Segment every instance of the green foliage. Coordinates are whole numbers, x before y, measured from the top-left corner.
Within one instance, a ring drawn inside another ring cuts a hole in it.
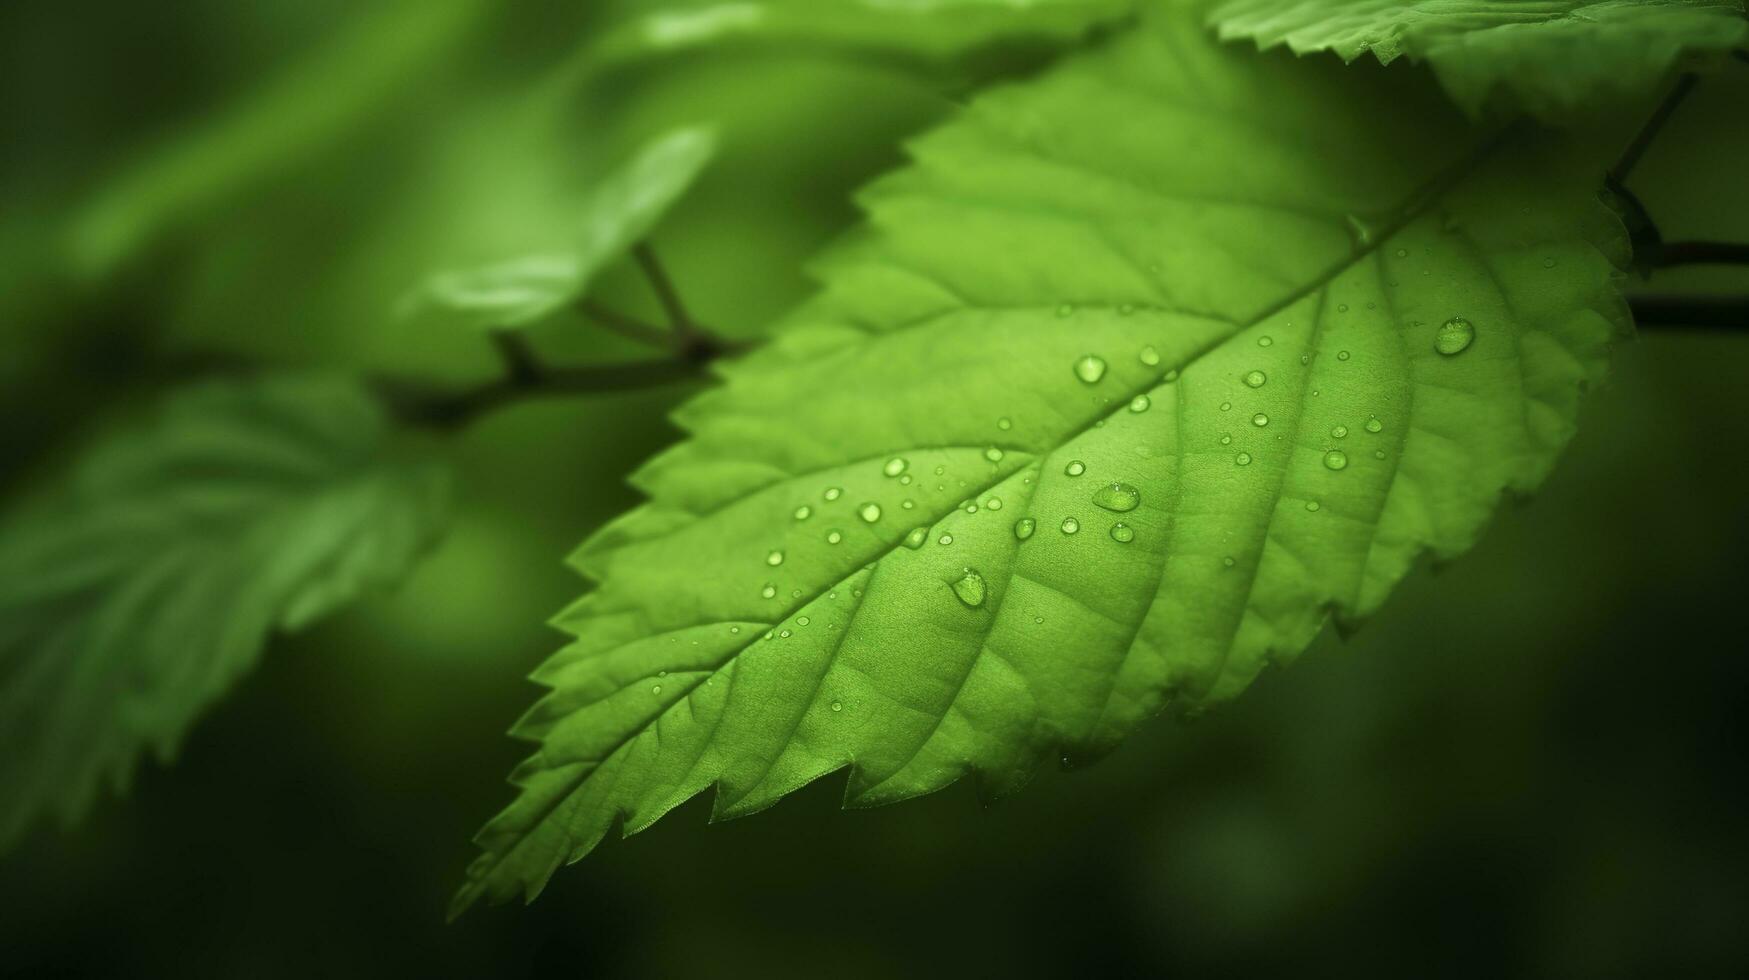
[[[347,136],[451,49],[480,13],[481,0],[396,0],[368,9],[331,42],[207,124],[152,152],[113,182],[73,218],[65,246],[72,266],[83,275],[104,275],[166,226],[209,210],[306,160],[312,153]]]
[[[704,49],[728,49],[853,54],[941,69],[1005,48],[1030,45],[1055,49],[1084,38],[1091,29],[1123,18],[1134,10],[1134,0],[902,0],[695,0],[683,3],[643,4],[654,9],[632,18],[604,37],[590,52],[598,65],[609,66],[646,57]]]
[[[1428,63],[1455,100],[1471,113],[1479,113],[1497,96],[1542,118],[1559,118],[1648,94],[1676,67],[1716,61],[1749,38],[1742,0],[1539,0],[1505,3],[1494,0],[1305,0],[1288,4],[1273,0],[1227,0],[1215,6],[1209,19],[1224,39],[1249,38],[1265,49],[1284,44],[1296,53],[1331,50],[1349,63],[1369,52],[1386,65],[1401,56]]]
[[[9,516],[0,532],[0,745],[0,842],[9,842],[45,811],[71,822],[84,811],[102,783],[125,786],[143,749],[168,760],[186,729],[254,660],[271,631],[299,629],[380,586],[396,581],[424,554],[445,519],[447,469],[422,451],[400,445],[372,395],[350,380],[299,376],[192,387],[172,396],[149,423],[115,433],[88,449],[66,482]]]
[[[631,834],[713,785],[717,817],[751,814],[824,774],[848,768],[847,805],[902,801],[974,774],[986,795],[1015,792],[1044,761],[1095,757],[1170,703],[1189,713],[1237,694],[1268,664],[1293,659],[1332,616],[1350,621],[1372,612],[1419,557],[1465,551],[1501,496],[1535,488],[1572,432],[1581,389],[1598,378],[1623,315],[1615,287],[1625,239],[1594,194],[1602,169],[1592,155],[1532,131],[1471,128],[1432,88],[1370,68],[1269,58],[1216,42],[1187,16],[1165,15],[1026,84],[994,90],[911,148],[916,162],[863,195],[869,225],[821,264],[822,292],[784,324],[769,348],[724,368],[726,386],[695,400],[678,416],[693,437],[638,473],[651,502],[596,535],[574,559],[600,586],[556,620],[575,640],[534,675],[551,690],[514,729],[540,747],[512,776],[521,796],[479,834],[483,850],[454,906],[537,893],[557,866],[587,854],[617,821]]]
[[[407,302],[409,314],[433,308],[459,321],[478,328],[521,327],[549,317],[583,297],[596,274],[650,235],[663,216],[695,181],[715,152],[716,138],[708,129],[682,128],[670,132],[644,146],[634,159],[606,177],[589,197],[576,223],[574,247],[561,251],[519,256],[481,267],[434,274]]]

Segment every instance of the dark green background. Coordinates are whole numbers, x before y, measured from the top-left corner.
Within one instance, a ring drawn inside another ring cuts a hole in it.
[[[560,642],[542,623],[582,588],[559,559],[599,524],[636,502],[625,474],[678,435],[663,418],[685,390],[524,407],[495,416],[460,439],[460,523],[405,588],[268,649],[261,665],[195,729],[174,768],[147,765],[126,800],[106,800],[75,829],[42,828],[0,860],[0,973],[246,977],[488,975],[1067,975],[1101,965],[1199,975],[1724,976],[1749,964],[1749,845],[1743,759],[1749,744],[1749,668],[1742,653],[1749,334],[1660,329],[1620,346],[1614,380],[1592,399],[1571,454],[1535,500],[1509,503],[1474,554],[1412,576],[1383,614],[1346,640],[1326,635],[1293,669],[1268,673],[1245,698],[1192,724],[1154,721],[1110,757],[1075,773],[1045,772],[1018,798],[984,809],[966,786],[895,808],[841,813],[833,777],[752,819],[710,827],[704,799],[563,872],[532,908],[477,909],[450,927],[441,920],[480,823],[510,798],[502,780],[523,749],[500,734],[537,693],[522,677]],[[0,10],[0,106],[7,128],[0,240],[5,486],[18,493],[66,457],[69,438],[221,355],[472,379],[495,370],[481,337],[396,321],[388,310],[462,210],[492,214],[523,189],[517,163],[462,166],[456,182],[408,180],[562,63],[606,12],[554,1],[488,14],[442,62],[357,130],[177,223],[100,282],[68,274],[53,244],[78,205],[148,148],[171,141],[336,30],[347,3],[96,4],[101,15],[27,2]],[[564,104],[562,133],[535,148],[560,167],[595,174],[654,130],[692,120],[721,120],[727,149],[700,188],[662,227],[656,240],[702,319],[749,337],[807,291],[801,263],[855,219],[849,192],[900,160],[898,141],[952,111],[939,83],[848,58],[763,55],[686,58],[604,76]],[[1703,84],[1634,181],[1669,237],[1749,237],[1748,67]],[[567,322],[535,335],[554,361],[611,360],[637,352]],[[1742,275],[1692,270],[1636,289],[1749,288]],[[619,269],[604,288],[619,305],[650,312],[636,279]]]

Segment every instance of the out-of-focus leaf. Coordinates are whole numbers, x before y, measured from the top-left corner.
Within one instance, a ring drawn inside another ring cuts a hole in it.
[[[1592,151],[1533,133],[1472,128],[1429,83],[1384,84],[1384,71],[1268,57],[1216,42],[1197,17],[1180,8],[1029,83],[996,90],[912,147],[916,162],[866,193],[869,226],[822,265],[823,292],[780,328],[771,347],[725,369],[727,383],[679,413],[692,439],[650,462],[636,479],[652,500],[592,538],[574,562],[600,585],[555,621],[576,639],[535,674],[550,690],[514,729],[540,746],[512,775],[521,795],[478,835],[482,849],[454,906],[537,893],[558,866],[586,855],[613,826],[633,834],[712,786],[717,817],[752,814],[824,774],[847,768],[849,806],[901,801],[975,774],[986,794],[1014,793],[1044,761],[1096,756],[1171,703],[1192,712],[1237,695],[1269,664],[1292,660],[1330,620],[1370,614],[1421,556],[1467,550],[1503,494],[1537,487],[1573,431],[1582,388],[1599,377],[1624,315],[1616,288],[1625,236],[1596,196],[1602,170]]]
[[[1556,118],[1651,92],[1675,67],[1705,65],[1749,41],[1742,0],[1311,0],[1228,0],[1215,6],[1209,18],[1224,39],[1251,39],[1264,49],[1284,44],[1297,54],[1328,50],[1351,62],[1369,51],[1385,64],[1401,56],[1428,63],[1459,105],[1476,114],[1498,93],[1536,116]]]
[[[709,48],[800,53],[833,52],[910,62],[937,68],[1007,47],[1061,48],[1082,39],[1094,28],[1120,20],[1134,11],[1134,0],[726,0],[696,0],[690,3],[651,3],[656,9],[631,19],[590,49],[590,57],[608,65],[644,57]]]
[[[594,275],[649,235],[663,216],[694,182],[715,152],[716,140],[711,130],[683,127],[648,143],[629,163],[607,177],[589,197],[580,216],[574,250],[526,255],[470,269],[447,271],[433,275],[403,304],[408,314],[432,308],[478,328],[519,327],[546,318],[584,296]]]
[[[0,524],[0,844],[12,841],[41,813],[74,821],[103,784],[124,788],[143,749],[167,760],[192,722],[254,661],[272,631],[297,629],[404,575],[434,541],[447,509],[447,468],[426,452],[394,441],[391,426],[371,394],[352,381],[302,376],[251,382],[207,384],[175,394],[152,421],[91,446],[68,480]]]
[[[254,188],[362,125],[450,51],[482,9],[482,0],[398,0],[366,10],[324,47],[235,106],[170,141],[119,176],[73,216],[64,243],[72,267],[83,275],[101,276],[167,226],[217,206],[233,195]]]

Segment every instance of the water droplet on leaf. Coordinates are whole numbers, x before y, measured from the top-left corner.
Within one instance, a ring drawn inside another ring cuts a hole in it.
[[[768,555],[766,559],[767,564],[774,567],[782,564],[784,560],[784,553],[780,550],[773,550]]]
[[[895,457],[888,460],[883,467],[883,472],[886,477],[896,477],[904,473],[908,466],[908,460],[901,457]]]
[[[1067,535],[1072,535],[1078,532],[1080,528],[1079,521],[1074,517],[1067,517],[1061,522],[1061,532]]]
[[[1260,370],[1252,370],[1245,375],[1243,380],[1246,385],[1252,388],[1260,388],[1267,382],[1267,377],[1265,373]]]
[[[1128,543],[1134,540],[1135,532],[1126,524],[1120,522],[1113,525],[1110,531],[1110,536],[1116,541],[1120,543]]]
[[[1348,465],[1347,455],[1342,451],[1333,449],[1326,452],[1323,458],[1324,465],[1331,470],[1342,470]]]
[[[871,502],[866,502],[859,508],[858,513],[862,520],[866,523],[873,523],[879,520],[882,514],[882,510],[878,504]]]
[[[966,568],[962,577],[952,584],[952,589],[958,598],[969,607],[977,607],[982,605],[986,596],[986,582],[976,570]]]
[[[1016,538],[1020,540],[1027,540],[1032,536],[1036,528],[1036,519],[1029,517],[1018,520],[1014,526],[1014,533]]]
[[[1107,365],[1103,359],[1093,354],[1088,354],[1077,360],[1074,365],[1074,373],[1083,383],[1092,384],[1099,382],[1106,373]]]
[[[1146,412],[1151,406],[1151,401],[1147,395],[1143,394],[1137,394],[1131,401],[1129,405],[1129,411],[1133,413],[1139,413]]]
[[[1160,355],[1155,347],[1151,346],[1144,346],[1139,353],[1139,359],[1145,366],[1157,366],[1161,361]]]
[[[1085,464],[1079,460],[1071,460],[1066,466],[1064,471],[1067,476],[1073,477],[1077,477],[1084,474],[1086,470]]]
[[[1123,483],[1113,483],[1099,488],[1092,496],[1093,503],[1104,509],[1116,512],[1127,512],[1135,509],[1140,503],[1140,492],[1133,486]]]
[[[1446,356],[1452,356],[1460,353],[1469,347],[1474,340],[1475,332],[1473,324],[1463,317],[1453,317],[1445,322],[1437,332],[1434,345],[1437,352]]]

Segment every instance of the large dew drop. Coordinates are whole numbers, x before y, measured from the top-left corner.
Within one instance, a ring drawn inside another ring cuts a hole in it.
[[[1122,483],[1113,483],[1097,489],[1092,497],[1093,503],[1106,510],[1122,513],[1134,510],[1140,503],[1140,492],[1133,486]]]
[[[1089,384],[1095,384],[1103,378],[1107,369],[1107,364],[1104,359],[1092,354],[1088,354],[1077,360],[1074,365],[1074,373],[1083,382]]]
[[[903,543],[908,548],[914,550],[919,549],[926,543],[929,529],[922,525],[911,530],[906,536]]]
[[[985,580],[976,570],[966,568],[962,577],[951,585],[953,592],[968,607],[978,607],[983,604],[987,592]]]
[[[1326,452],[1323,459],[1324,464],[1329,470],[1338,471],[1344,469],[1348,464],[1348,459],[1344,451],[1332,449]]]
[[[1437,352],[1446,356],[1452,356],[1461,353],[1471,345],[1475,336],[1475,329],[1471,322],[1461,316],[1451,318],[1440,327],[1436,335],[1434,345]]]
[[[1135,534],[1134,530],[1124,523],[1119,522],[1114,524],[1110,530],[1110,536],[1116,541],[1120,543],[1128,543],[1134,540]]]
[[[871,502],[866,502],[859,508],[858,513],[862,520],[867,523],[873,523],[879,520],[882,514],[882,510],[878,504]]]
[[[1016,538],[1023,541],[1029,539],[1033,534],[1036,528],[1036,519],[1029,517],[1018,520],[1014,526],[1014,533]]]
[[[1064,471],[1067,476],[1074,477],[1078,477],[1084,474],[1086,470],[1086,465],[1081,460],[1071,460],[1065,467]]]
[[[1066,535],[1071,535],[1076,534],[1080,528],[1079,520],[1073,516],[1064,518],[1060,526],[1062,533]]]
[[[901,457],[894,457],[886,462],[883,468],[884,475],[888,477],[896,477],[902,474],[908,467],[908,461]]]
[[[1251,388],[1260,388],[1267,382],[1267,376],[1262,370],[1252,370],[1246,374],[1243,378],[1244,383]]]
[[[773,550],[767,555],[766,560],[767,564],[771,566],[778,566],[782,564],[784,560],[784,553],[780,550]]]

